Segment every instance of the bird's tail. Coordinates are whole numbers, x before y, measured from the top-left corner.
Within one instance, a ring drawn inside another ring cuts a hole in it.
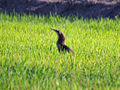
[[[74,54],[74,52],[71,48],[70,51],[71,52]]]

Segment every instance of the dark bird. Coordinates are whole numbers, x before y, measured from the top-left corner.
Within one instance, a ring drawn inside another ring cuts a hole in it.
[[[64,51],[62,52],[67,52],[65,51],[70,52],[74,53],[69,47],[65,45],[65,37],[63,33],[59,30],[53,29],[51,27],[52,30],[56,32],[58,36],[57,45],[59,52]]]

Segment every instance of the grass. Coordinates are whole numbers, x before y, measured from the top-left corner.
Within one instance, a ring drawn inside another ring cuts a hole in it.
[[[22,15],[20,18],[20,15],[9,15],[0,13],[0,18],[0,89],[76,89],[74,90],[81,89],[108,89],[112,88],[116,89],[120,89],[120,19],[115,20],[107,19],[102,18],[97,20],[87,19],[83,20],[83,19],[78,20],[77,18],[74,20],[71,18],[66,19],[61,17],[56,17],[52,16],[48,18],[49,17],[40,17],[29,15]],[[66,38],[66,44],[75,51],[74,55],[68,53],[64,54],[58,52],[56,44],[57,38],[56,33],[49,29],[51,28],[60,29],[65,34]]]

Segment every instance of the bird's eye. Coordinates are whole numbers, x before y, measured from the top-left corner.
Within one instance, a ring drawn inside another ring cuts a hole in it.
[[[58,32],[61,34],[62,34],[62,32]]]

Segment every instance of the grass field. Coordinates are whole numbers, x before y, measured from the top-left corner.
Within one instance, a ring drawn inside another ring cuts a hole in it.
[[[78,20],[77,18],[74,20],[71,18],[66,19],[61,17],[56,17],[52,16],[48,18],[49,17],[40,17],[29,15],[30,16],[24,15],[20,17],[20,15],[9,16],[1,13],[0,16],[0,90],[11,89],[20,89],[18,90],[25,89],[53,89],[51,90],[58,89],[71,89],[75,90],[80,89],[109,89],[111,88],[116,89],[120,89],[120,19],[115,20],[105,19],[102,18],[97,20],[87,19],[83,20],[83,19]],[[64,53],[59,53],[56,44],[57,38],[57,34],[53,31],[49,29],[51,28],[60,29],[65,34],[66,38],[66,44],[74,50],[75,54],[70,53],[62,54]]]

